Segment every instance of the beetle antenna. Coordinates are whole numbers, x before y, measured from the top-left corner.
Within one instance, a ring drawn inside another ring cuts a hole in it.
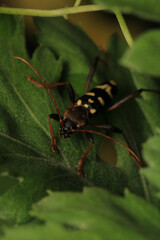
[[[113,141],[117,143],[123,147],[131,153],[129,154],[131,154],[138,165],[138,166],[142,168],[143,166],[140,160],[136,154],[131,150],[132,149],[126,146],[122,143],[115,139],[109,136],[93,130],[80,129],[76,129],[75,131],[75,129],[71,129],[70,132],[85,132],[94,133],[98,135],[100,135]]]
[[[60,122],[63,127],[64,125],[63,120],[60,113],[55,99],[52,93],[47,84],[40,74],[29,62],[22,58],[20,57],[14,56],[11,58],[18,59],[23,62],[27,64],[30,68],[32,68],[34,72],[38,75],[44,84],[46,88],[50,94],[52,98],[54,104],[59,117]]]

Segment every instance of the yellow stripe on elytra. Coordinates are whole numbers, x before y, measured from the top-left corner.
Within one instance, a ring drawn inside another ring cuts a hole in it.
[[[82,105],[87,108],[89,108],[89,105],[87,104]]]
[[[89,103],[94,103],[94,102],[90,97],[88,100]]]
[[[97,98],[101,105],[104,106],[105,104],[104,99],[103,101],[102,97],[99,97]]]
[[[116,85],[116,82],[112,80],[108,81],[113,85]]]
[[[100,85],[96,86],[96,88],[105,90],[106,94],[107,93],[112,99],[113,97],[111,92],[112,88],[110,85],[106,84],[102,85]]]
[[[96,109],[90,109],[90,113],[92,114],[96,113]]]
[[[95,96],[95,93],[93,92],[88,92],[84,95]]]
[[[108,85],[108,86],[105,90],[106,94],[107,92],[108,94],[112,99],[113,97],[113,96],[111,92],[112,87]]]
[[[79,99],[77,102],[77,104],[78,106],[82,104],[82,100]]]
[[[106,89],[108,86],[108,84],[103,84],[105,85],[100,85],[96,86],[96,88],[101,89]]]

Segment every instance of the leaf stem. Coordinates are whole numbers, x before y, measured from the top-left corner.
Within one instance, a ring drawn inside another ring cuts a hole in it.
[[[75,7],[80,5],[81,1],[82,0],[76,0],[74,6]]]
[[[87,12],[100,11],[105,9],[106,8],[96,5],[85,5],[83,6],[78,6],[62,8],[58,9],[48,10],[30,9],[19,8],[1,7],[0,8],[0,13],[6,14],[19,15],[33,16],[42,17],[51,17],[64,16],[64,15],[80,13]]]
[[[148,188],[146,179],[142,172],[140,170],[140,175],[143,186],[145,197],[147,202],[148,202],[152,201],[150,200],[150,196]]]
[[[129,30],[126,23],[124,18],[120,11],[115,10],[114,12],[115,14],[119,24],[122,32],[124,36],[129,47],[132,47],[133,43],[133,39]]]

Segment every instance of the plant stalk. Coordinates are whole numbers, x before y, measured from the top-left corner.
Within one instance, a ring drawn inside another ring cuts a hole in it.
[[[124,36],[124,39],[125,37],[127,43],[129,47],[132,47],[133,43],[133,39],[127,25],[123,16],[121,13],[122,12],[116,11],[114,11],[115,14],[119,24],[122,32]]]
[[[100,11],[105,9],[106,8],[96,5],[85,5],[83,6],[78,6],[62,8],[58,9],[48,10],[30,9],[19,8],[1,7],[0,8],[0,13],[6,14],[19,15],[31,16],[44,17],[54,17],[67,15],[72,14],[74,14],[86,12]]]

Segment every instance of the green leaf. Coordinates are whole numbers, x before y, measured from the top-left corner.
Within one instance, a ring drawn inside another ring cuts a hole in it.
[[[0,113],[0,137],[1,155],[3,155],[3,160],[1,163],[1,171],[8,171],[11,176],[24,177],[24,181],[4,193],[0,199],[0,217],[3,219],[9,219],[13,221],[22,222],[28,221],[30,217],[28,214],[31,204],[43,197],[46,193],[46,189],[81,190],[82,182],[77,176],[75,170],[69,169],[70,161],[70,155],[76,166],[75,158],[72,154],[73,149],[77,152],[71,141],[68,145],[69,152],[64,152],[63,147],[59,146],[60,152],[56,157],[51,151],[50,142],[50,135],[48,125],[48,114],[52,112],[50,101],[46,91],[42,89],[38,89],[30,83],[25,78],[27,74],[34,74],[29,70],[27,66],[12,59],[11,56],[20,56],[27,59],[22,19],[8,16],[14,20],[10,21],[12,30],[12,21],[16,23],[15,28],[10,36],[2,33],[0,37],[0,51],[2,56],[0,63]],[[62,59],[56,60],[53,54],[47,48],[38,48],[33,57],[33,66],[37,65],[41,68],[42,74],[52,81],[56,80],[60,77],[62,68]],[[44,60],[43,66],[40,64],[39,59]],[[3,15],[1,17],[3,23]],[[48,66],[48,61],[51,64]],[[48,69],[48,76],[46,73]]]
[[[48,115],[47,110],[47,106],[43,107],[45,103],[43,95],[40,98],[38,111],[42,111],[35,114],[34,113],[37,102],[31,98],[34,96],[38,102],[38,97],[37,90],[30,90],[23,84],[24,91],[22,96],[18,90],[21,89],[21,94],[23,90],[19,84],[17,90],[14,85],[6,82],[7,78],[5,78],[6,85],[6,89],[1,96],[5,101],[5,95],[8,96],[7,104],[4,102],[3,108],[5,106],[1,120],[1,125],[6,124],[6,128],[2,127],[1,138],[1,152],[5,160],[2,165],[4,170],[8,170],[13,176],[24,176],[24,181],[14,188],[8,191],[1,197],[0,202],[1,209],[0,214],[1,218],[15,220],[18,222],[24,222],[28,220],[28,211],[32,203],[38,200],[46,194],[46,189],[48,188],[52,189],[81,190],[82,183],[74,171],[68,169],[66,165],[62,164],[60,153],[55,159],[50,148],[50,137],[48,132],[43,125],[47,125],[47,120],[45,124],[46,117],[42,118],[45,120],[42,125],[36,117],[36,114],[40,117],[42,113]],[[8,86],[14,87],[8,95]],[[4,81],[1,81],[3,88],[5,85]],[[10,111],[5,110],[11,105]],[[63,152],[64,159],[68,160]],[[10,113],[13,118],[9,117]],[[21,71],[24,72],[22,66]],[[25,95],[27,91],[29,95]],[[26,96],[26,101],[23,99]],[[31,103],[26,104],[27,101]],[[19,80],[23,79],[22,76]],[[18,97],[17,101],[14,101]],[[2,100],[0,104],[3,104]]]
[[[144,93],[140,96],[136,98],[136,101],[132,100],[108,114],[108,122],[118,127],[123,130],[127,137],[133,150],[139,157],[145,166],[145,162],[142,158],[141,152],[142,150],[142,144],[151,136],[155,133],[160,126],[160,115],[158,114],[160,106],[160,96],[152,93]],[[119,61],[123,55],[125,51],[126,47],[123,41],[118,38],[117,36],[113,36],[110,42],[108,50],[109,62],[109,78],[113,79],[117,82],[118,90],[119,90],[118,99],[122,99],[123,97],[128,95],[133,92],[137,89],[143,88],[154,89],[158,89],[158,82],[150,78],[143,77],[136,73],[132,73],[119,65]],[[127,154],[125,150],[120,147],[121,146],[115,145],[118,152],[118,166],[122,168],[126,175],[128,180],[128,187],[133,191],[142,195],[144,194],[147,199],[149,194],[152,199],[154,203],[154,196],[152,196],[151,189],[149,189],[145,180],[141,173],[138,172],[135,163],[132,159],[127,158]],[[118,140],[123,141],[123,137],[116,135],[113,136]]]
[[[0,199],[0,218],[21,223],[28,222],[30,218],[28,212],[32,204],[42,198],[46,193],[46,189],[56,190],[81,191],[84,184],[95,185],[107,188],[111,191],[118,194],[122,194],[126,179],[121,178],[123,174],[120,169],[110,166],[100,160],[97,156],[97,148],[101,139],[97,137],[95,147],[85,162],[83,170],[86,180],[77,176],[77,164],[79,159],[89,146],[89,143],[84,139],[83,135],[78,134],[65,141],[59,139],[59,123],[55,122],[53,126],[57,142],[58,153],[57,155],[52,152],[50,142],[51,140],[48,123],[48,114],[55,112],[53,103],[47,91],[32,84],[26,79],[26,75],[30,75],[39,81],[40,80],[29,67],[22,62],[11,58],[13,56],[19,56],[28,59],[28,55],[25,47],[24,30],[22,19],[9,16],[8,27],[10,27],[11,35],[5,34],[0,34],[0,52],[2,57],[0,61],[0,124],[1,168],[2,172],[7,171],[12,177],[22,177],[23,181],[4,192]],[[78,76],[78,92],[82,92],[85,86],[79,82],[80,78],[86,83],[86,74],[84,78],[85,70],[87,72],[86,61],[80,61],[81,69],[76,71],[78,66],[73,67],[73,63],[67,62],[68,68],[65,64],[67,60],[60,53],[57,58],[47,47],[41,46],[36,49],[30,61],[48,83],[60,81],[62,76],[64,81],[72,77]],[[53,92],[61,113],[70,104],[63,92],[59,95],[59,91],[55,88]],[[85,34],[78,28],[74,26],[71,33],[77,31],[77,38],[81,39],[81,33],[84,40],[91,42]],[[92,42],[90,46],[91,57],[89,54],[89,60],[99,52]],[[72,25],[63,20],[63,28],[70,29]],[[48,24],[48,35],[53,33],[52,25]],[[71,43],[66,43],[66,49],[70,49]],[[12,18],[15,23],[15,28],[12,30]],[[58,18],[57,23],[57,32],[60,27]],[[72,68],[75,69],[75,74],[70,72]],[[85,51],[82,55],[86,58],[87,55]],[[1,16],[2,22],[5,22],[2,14]],[[75,51],[73,58],[76,63],[74,56],[77,56]],[[64,42],[63,32],[61,38]],[[67,71],[66,77],[63,71]],[[48,21],[54,22],[54,19]]]
[[[39,218],[42,222],[41,224],[35,224],[23,226],[13,229],[9,229],[6,233],[3,239],[42,239],[45,235],[45,239],[93,239],[97,240],[106,238],[116,240],[126,239],[149,240],[158,240],[160,228],[159,224],[160,220],[160,212],[154,207],[142,199],[135,196],[127,191],[125,198],[115,196],[110,194],[105,190],[93,188],[85,188],[83,193],[55,193],[49,192],[49,196],[40,201],[39,203],[35,204],[31,213],[33,217]]]
[[[143,154],[144,158],[146,161],[148,165],[148,167],[142,170],[143,174],[145,175],[148,180],[149,181],[157,187],[159,192],[160,192],[160,179],[159,175],[160,169],[159,159],[160,153],[160,135],[158,134],[150,138],[143,146]]]
[[[138,38],[133,45],[132,49],[128,49],[124,55],[121,60],[121,63],[125,66],[138,72],[148,74],[155,76],[159,76],[160,74],[159,64],[160,58],[160,53],[159,55],[160,47],[160,31],[158,30],[151,30],[153,31],[149,31]]]
[[[18,17],[17,19],[12,17],[12,16],[7,15],[3,15],[3,18],[1,14],[0,28],[0,32],[3,34],[3,38],[8,38],[12,37],[12,35],[15,31],[16,25],[18,21]]]
[[[106,10],[112,11],[112,12],[116,10],[124,13],[131,14],[135,15],[141,18],[148,19],[154,21],[160,21],[160,2],[156,0],[151,0],[153,1],[147,0],[111,0],[113,1],[107,0],[94,0],[97,4],[101,5],[104,7],[106,7]]]
[[[35,22],[37,26],[41,32],[37,35],[37,39],[40,45],[44,45],[52,50],[57,56],[61,56],[63,58],[64,62],[65,79],[71,83],[76,90],[76,94],[81,96],[84,92],[86,82],[90,67],[96,56],[102,56],[102,54],[97,47],[87,35],[83,32],[81,28],[73,25],[69,22],[62,18],[56,18],[52,19],[46,18],[35,18]],[[99,64],[99,65],[92,83],[91,82],[91,87],[96,85],[94,84],[99,84],[100,80],[99,79],[103,82],[106,75],[105,67],[103,64]]]
[[[20,180],[21,179],[16,179],[15,177],[9,176],[9,174],[5,172],[1,174],[0,177],[0,195],[1,195],[3,194],[11,188],[15,186]]]
[[[86,77],[81,79],[74,78],[76,71],[76,76],[80,74],[80,71],[85,72],[87,77],[89,66],[81,71],[83,62],[79,61],[83,52],[85,59],[90,58],[87,56],[93,56],[92,59],[97,55],[93,55],[93,53],[98,51],[90,46],[93,46],[89,40],[86,41],[86,48],[84,52],[84,33],[81,33],[83,37],[79,38],[81,30],[76,28],[61,18],[52,19],[36,18],[36,23],[42,32],[38,36],[39,43],[49,47],[58,55],[61,55],[63,59],[67,62],[68,58],[73,57],[70,62],[70,67],[67,72],[67,81],[69,80],[78,92],[80,94],[84,94],[80,90],[82,85],[84,87]],[[143,113],[137,104],[134,102],[114,111],[116,113],[107,113],[105,119],[105,123],[109,123],[122,129],[126,134],[134,151],[140,156],[141,149],[141,145],[148,137],[152,135],[151,127],[144,123],[146,120]],[[118,88],[119,94],[117,100],[136,90],[135,85],[134,87],[132,76],[130,72],[119,65],[119,60],[124,53],[126,46],[123,41],[117,37],[113,37],[111,41],[108,51],[109,72],[108,77],[105,78],[105,73],[101,78],[101,71],[98,71],[98,75],[94,79],[93,83],[95,84],[100,83],[100,79],[103,83],[107,79],[114,79],[118,84]],[[129,155],[127,151],[120,146],[116,145],[118,152],[118,167],[120,167],[125,174],[121,181],[122,186],[125,183],[131,190],[143,196],[146,195],[145,190],[146,187],[142,181],[139,173],[138,168],[133,160]],[[123,138],[115,134],[114,137],[120,141],[125,143]],[[78,43],[79,49],[79,54],[76,56],[76,47]],[[102,124],[102,119],[100,118],[94,121]],[[95,163],[95,168],[98,172],[100,168]],[[108,175],[108,179],[111,178],[111,185],[113,184],[112,177]],[[133,114],[138,117],[133,120]],[[95,175],[93,182],[97,182]],[[68,47],[64,44],[66,39]],[[155,126],[151,124],[152,128],[155,129]],[[104,74],[106,69],[102,69]],[[71,35],[72,30],[75,34]],[[61,27],[60,23],[63,23]],[[73,43],[72,43],[72,39],[74,39]],[[73,45],[71,49],[71,43]],[[79,65],[75,67],[77,63]],[[100,67],[103,64],[99,64]],[[71,79],[70,76],[74,76]],[[45,31],[49,30],[48,33]],[[102,172],[100,174],[102,177]]]
[[[26,75],[32,75],[37,81],[41,81],[29,67],[22,62],[10,58],[13,56],[19,56],[29,60],[25,45],[23,22],[21,18],[9,16],[7,35],[3,26],[0,36],[0,51],[1,55],[0,64],[0,122],[1,172],[8,171],[9,175],[18,178],[20,177],[24,180],[6,190],[0,197],[0,219],[21,223],[29,221],[31,217],[27,212],[31,209],[31,205],[46,195],[46,189],[50,189],[53,191],[81,191],[84,185],[94,185],[105,188],[114,193],[122,195],[125,186],[137,194],[143,196],[146,188],[143,183],[139,174],[139,169],[133,161],[125,149],[118,148],[119,163],[117,167],[110,166],[99,159],[97,155],[97,151],[101,138],[95,136],[95,147],[85,160],[83,170],[85,178],[77,176],[77,165],[78,161],[82,155],[90,145],[85,139],[82,134],[76,134],[66,141],[59,138],[59,123],[53,121],[53,127],[57,142],[58,154],[54,154],[51,150],[50,141],[51,141],[48,123],[48,114],[55,112],[53,103],[47,91],[32,84],[26,79]],[[38,70],[47,83],[62,81],[70,81],[75,89],[77,97],[84,93],[85,85],[90,66],[95,56],[102,56],[97,48],[79,27],[73,26],[64,19],[46,19],[36,18],[36,23],[39,27],[41,32],[37,37],[41,46],[36,49],[30,61],[34,67]],[[151,136],[155,130],[155,122],[152,123],[152,115],[149,123],[144,124],[145,117],[136,102],[120,111],[119,115],[110,113],[99,115],[95,122],[109,122],[125,130],[129,130],[129,139],[136,150],[141,150],[141,143]],[[132,80],[130,72],[119,66],[118,61],[125,50],[124,44],[117,38],[113,38],[112,43],[109,49],[109,54],[111,61],[108,76],[118,82],[120,91],[118,98],[135,89]],[[61,90],[54,88],[53,93],[61,113],[63,113],[69,103],[65,89]],[[106,66],[100,63],[98,68],[91,87],[107,79],[107,75]],[[140,125],[134,123],[131,113],[132,111],[137,117],[136,122]],[[3,15],[0,15],[0,22],[4,23]],[[156,128],[160,121],[156,117]],[[14,20],[15,28],[11,27]],[[123,141],[121,137],[116,137]]]

